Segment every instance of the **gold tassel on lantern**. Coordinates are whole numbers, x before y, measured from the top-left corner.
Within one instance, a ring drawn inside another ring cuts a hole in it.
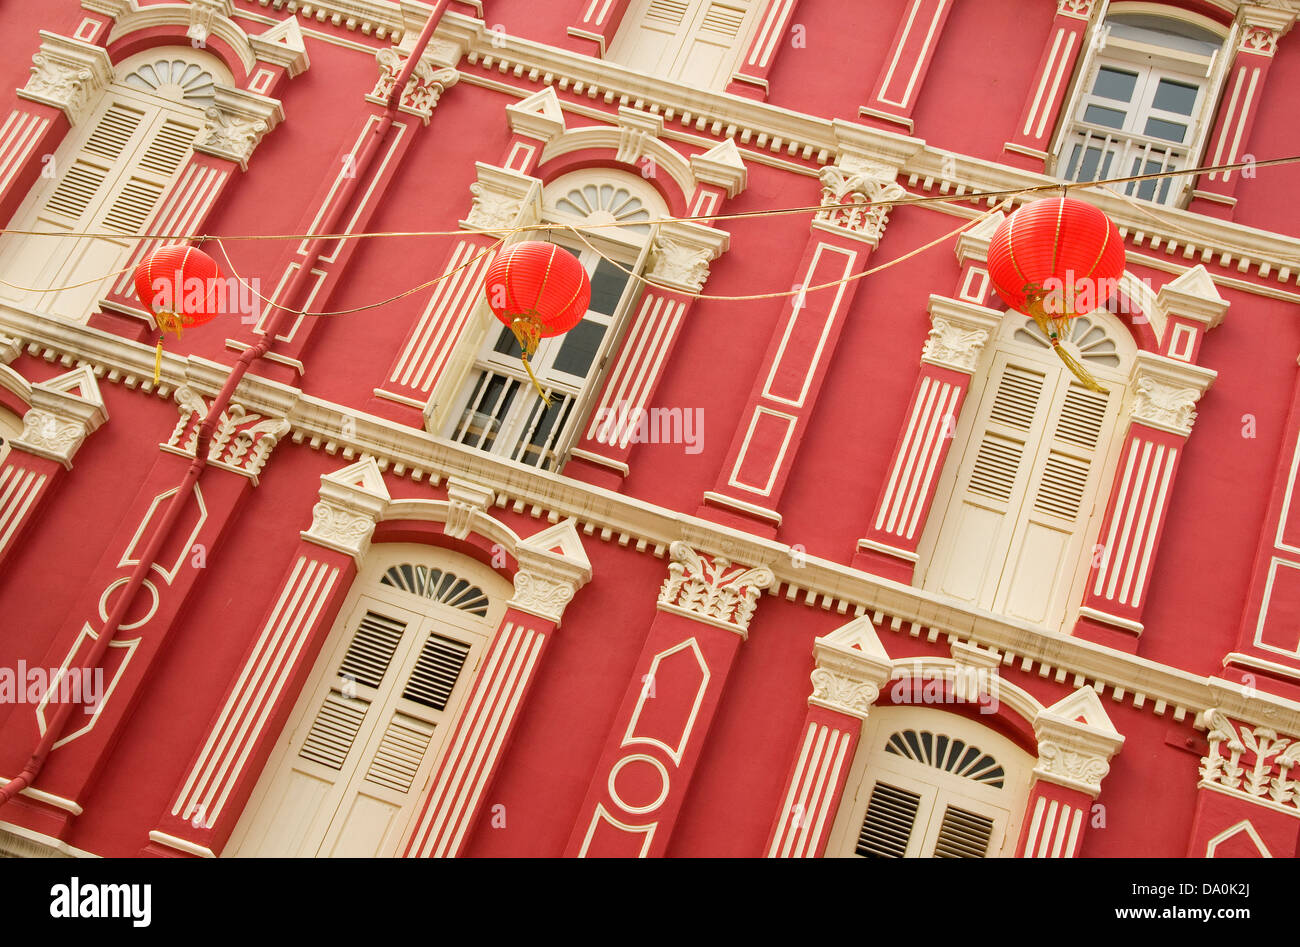
[[[161,366],[165,333],[169,331],[174,331],[178,339],[182,336],[182,318],[174,313],[163,311],[154,314],[159,333],[156,345],[154,373],[153,383],[157,385],[160,381]]]
[[[1047,313],[1042,305],[1046,293],[1041,291],[1028,293],[1026,297],[1028,312],[1046,337],[1058,357],[1081,383],[1089,390],[1104,394],[1110,393],[1087,370],[1080,361],[1075,358],[1063,347],[1062,343],[1069,330],[1069,315],[1052,315]]]
[[[549,409],[551,401],[531,368],[530,359],[536,351],[541,339],[541,325],[533,315],[527,314],[515,317],[511,322],[510,327],[522,350],[521,359],[527,372],[538,394]]]

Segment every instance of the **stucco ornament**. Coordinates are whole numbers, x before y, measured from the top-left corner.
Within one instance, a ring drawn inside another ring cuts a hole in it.
[[[269,126],[264,120],[239,117],[214,106],[206,109],[204,127],[195,143],[196,148],[218,154],[236,162],[246,169],[249,158]]]
[[[399,104],[400,108],[416,113],[427,121],[436,107],[443,92],[458,83],[459,73],[453,68],[437,68],[426,58],[422,58],[416,67],[404,90]],[[392,91],[393,86],[408,57],[392,47],[378,50],[376,57],[380,70],[380,76],[369,98],[384,101]]]
[[[870,708],[879,697],[879,688],[875,683],[854,678],[839,670],[823,666],[813,670],[811,677],[813,687],[812,702],[861,717],[866,717]]]
[[[711,254],[708,248],[691,246],[665,237],[658,237],[655,242],[652,251],[649,278],[674,285],[687,286],[698,292],[703,286],[708,277]]]
[[[23,431],[17,441],[24,446],[37,448],[46,453],[63,456],[72,454],[86,434],[85,427],[75,421],[59,417],[48,411],[32,408],[23,415]]]
[[[1097,789],[1110,769],[1109,761],[1099,756],[1064,747],[1049,741],[1039,741],[1039,762],[1037,771]]]
[[[1208,752],[1202,759],[1199,770],[1202,782],[1254,800],[1267,801],[1300,810],[1300,783],[1293,779],[1291,771],[1300,760],[1300,740],[1279,735],[1273,728],[1234,723],[1220,709],[1212,708],[1205,712],[1203,719],[1207,727]]]
[[[746,634],[760,593],[774,581],[773,573],[765,567],[730,569],[730,562],[722,557],[711,559],[696,552],[683,542],[675,540],[670,547],[669,575],[661,589],[658,601],[659,609],[677,612]]]
[[[510,603],[512,607],[549,619],[557,623],[561,620],[565,606],[573,598],[575,591],[574,585],[559,579],[521,570],[514,575],[514,595]]]
[[[1183,434],[1189,434],[1197,416],[1194,406],[1202,393],[1194,388],[1170,385],[1151,377],[1141,377],[1137,384],[1137,396],[1132,412],[1133,419],[1153,423],[1161,427],[1171,428]]]
[[[514,226],[524,206],[524,196],[506,193],[487,186],[482,182],[475,182],[469,186],[473,199],[471,210],[465,222],[475,228],[487,230],[507,228]]]
[[[862,237],[874,246],[882,236],[888,221],[889,204],[881,203],[906,197],[906,192],[896,181],[897,169],[881,163],[858,158],[846,158],[838,164],[824,167],[818,176],[822,186],[821,201],[823,209],[816,214],[816,220]]]
[[[937,317],[932,320],[932,327],[924,345],[923,357],[930,361],[942,363],[950,367],[969,373],[974,371],[980,354],[989,337],[989,333],[982,329],[971,329]]]
[[[366,513],[349,509],[342,505],[322,500],[313,507],[313,519],[311,528],[307,532],[307,537],[332,548],[364,553],[375,526],[374,520]]]

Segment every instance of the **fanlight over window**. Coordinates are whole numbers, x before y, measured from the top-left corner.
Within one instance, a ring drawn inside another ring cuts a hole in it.
[[[121,79],[124,84],[134,89],[168,98],[201,108],[206,108],[214,103],[215,83],[213,75],[196,64],[179,59],[162,58],[150,63],[144,63]]]
[[[886,743],[885,751],[995,788],[1003,788],[1005,771],[992,756],[958,738],[910,729],[894,733]]]
[[[1103,329],[1084,316],[1078,316],[1070,322],[1070,334],[1063,341],[1074,348],[1073,354],[1079,359],[1115,368],[1119,367],[1120,361],[1114,340]],[[1038,346],[1050,351],[1052,345],[1032,319],[1026,319],[1024,326],[1016,330],[1013,337],[1018,341]]]
[[[433,601],[480,616],[486,616],[490,600],[481,588],[451,573],[417,564],[406,563],[390,567],[380,580],[380,584],[390,586]]]
[[[651,216],[640,197],[633,194],[624,186],[592,183],[575,188],[556,200],[555,209],[562,214],[575,216],[586,223],[596,224],[617,222],[628,224],[622,227],[610,228],[602,235],[615,236],[620,232],[633,233],[642,236],[649,235],[650,224],[637,224],[633,221],[650,221]]]

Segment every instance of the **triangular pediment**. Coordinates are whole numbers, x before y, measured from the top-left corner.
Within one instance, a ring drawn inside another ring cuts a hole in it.
[[[1089,686],[1083,686],[1045,710],[1043,714],[1074,723],[1078,723],[1106,733],[1119,735],[1107,714],[1095,689]]]
[[[362,459],[346,467],[328,474],[322,475],[321,480],[359,490],[384,500],[391,499],[380,470],[374,458],[367,455]]]
[[[104,408],[104,401],[92,369],[84,365],[70,371],[38,384],[37,387],[74,396],[90,404]]]
[[[575,565],[588,570],[591,566],[576,527],[576,521],[572,518],[568,518],[522,540],[519,545],[522,548],[561,556]]]

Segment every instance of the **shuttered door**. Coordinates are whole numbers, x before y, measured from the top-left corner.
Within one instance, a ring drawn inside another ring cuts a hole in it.
[[[1039,624],[1060,622],[1085,539],[1085,532],[1099,485],[1102,463],[1118,407],[1118,395],[1100,395],[1082,388],[1061,365],[997,352],[968,437],[947,508],[943,512],[924,586],[980,607]]]
[[[156,101],[113,87],[87,126],[84,137],[71,139],[67,148],[61,149],[53,167],[54,178],[34,191],[15,218],[25,229],[57,234],[84,232],[123,235],[97,238],[50,237],[6,238],[0,242],[0,271],[10,283],[36,288],[68,285],[121,268],[135,240],[130,236],[142,232],[188,156],[200,126],[200,118],[161,108]],[[83,319],[103,293],[102,282],[57,292],[28,293],[0,286],[0,295],[11,301],[75,320]]]
[[[391,851],[432,770],[439,733],[464,690],[481,648],[483,629],[474,626],[474,617],[449,608],[432,619],[363,596],[344,626],[352,630],[335,645],[327,677],[302,704],[283,752],[268,765],[268,788],[249,821],[236,854],[258,856],[346,856],[371,857]]]
[[[874,785],[854,853],[863,857],[901,858],[907,856],[921,801],[921,794],[880,782]]]
[[[404,814],[410,811],[431,770],[434,754],[430,752],[436,730],[447,720],[444,712],[462,688],[477,636],[459,634],[455,626],[443,621],[425,620],[414,639],[396,680],[401,682],[377,711],[382,728],[364,749],[358,769],[343,794],[338,813],[319,850],[322,855],[350,857],[375,857],[398,843],[396,835],[405,826]]]
[[[757,0],[638,0],[629,11],[609,54],[611,60],[659,77],[715,90],[725,86],[747,39],[760,4]]]
[[[994,603],[994,611],[1040,625],[1059,620],[1068,605],[1067,597],[1082,558],[1089,558],[1086,531],[1099,489],[1105,452],[1102,435],[1113,430],[1119,397],[1113,389],[1109,395],[1088,391],[1064,371],[1052,395],[1049,425],[1037,454],[1006,560],[1006,565]]]

